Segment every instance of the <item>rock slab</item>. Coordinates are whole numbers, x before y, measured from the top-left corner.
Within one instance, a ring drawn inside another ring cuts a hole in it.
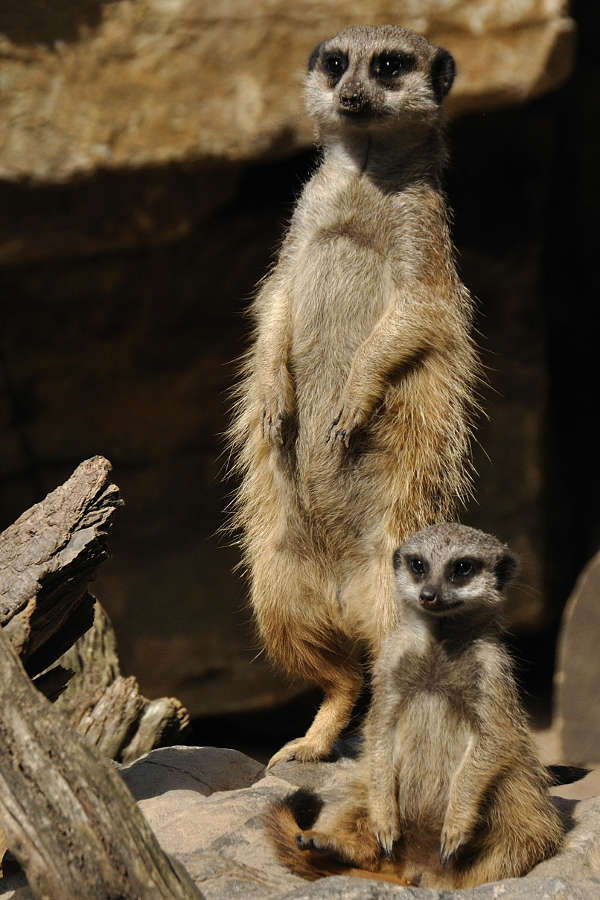
[[[563,615],[558,651],[558,663],[555,677],[556,699],[555,714],[558,722],[562,757],[580,765],[600,764],[600,660],[598,652],[598,636],[600,632],[600,551],[593,558],[584,569],[569,599]]]
[[[310,884],[288,872],[278,863],[270,847],[265,842],[262,823],[263,813],[269,803],[303,784],[314,788],[327,799],[341,796],[356,767],[353,760],[344,758],[334,763],[282,763],[267,773],[261,764],[234,750],[178,747],[156,750],[121,771],[165,851],[184,864],[208,900],[226,900],[233,897],[264,898],[273,897],[295,900],[306,898],[338,898],[364,900],[374,897],[414,897],[420,900],[481,899],[502,896],[503,900],[548,897],[594,900],[600,895],[600,796],[574,801],[557,797],[556,802],[572,822],[562,854],[541,864],[525,877],[463,891],[441,891],[402,887],[344,877],[329,877]]]

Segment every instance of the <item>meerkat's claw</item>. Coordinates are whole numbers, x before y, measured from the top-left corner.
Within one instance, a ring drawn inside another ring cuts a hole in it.
[[[466,841],[466,836],[456,828],[445,829],[442,833],[440,848],[440,861],[443,866],[446,866],[456,854],[460,848]]]
[[[363,427],[366,421],[366,416],[362,409],[358,407],[353,407],[343,406],[337,418],[333,420],[328,430],[327,441],[331,441],[332,444],[339,442],[343,443],[346,448],[349,448],[350,442],[353,435],[356,431]]]
[[[265,403],[263,410],[262,421],[262,429],[263,439],[269,444],[277,446],[283,446],[286,441],[286,434],[287,416],[277,405],[273,404]]]
[[[330,442],[334,444],[338,437],[339,432],[336,427],[341,418],[343,411],[343,407],[336,418],[334,418],[329,427],[326,437],[326,443]]]
[[[377,842],[386,858],[391,859],[393,852],[394,837],[391,831],[380,831],[375,834]]]

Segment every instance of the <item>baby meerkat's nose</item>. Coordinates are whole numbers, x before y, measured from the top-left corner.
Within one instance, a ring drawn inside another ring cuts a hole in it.
[[[422,588],[419,598],[420,602],[423,607],[432,607],[438,605],[438,595],[436,591],[432,588]]]

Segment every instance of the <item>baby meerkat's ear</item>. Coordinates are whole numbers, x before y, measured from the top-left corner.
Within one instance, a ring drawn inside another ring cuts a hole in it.
[[[315,67],[318,61],[323,43],[322,41],[314,48],[309,59],[308,66],[308,71],[311,72]]]
[[[396,571],[401,567],[402,563],[402,555],[401,548],[397,548],[393,555],[393,563],[394,571]]]
[[[453,83],[456,72],[456,67],[454,59],[450,53],[442,48],[438,48],[432,60],[430,73],[433,90],[437,102],[441,103],[443,99],[448,93]]]
[[[501,591],[513,580],[518,568],[518,561],[516,556],[510,551],[507,548],[503,554],[497,562],[495,566],[495,573],[497,581],[497,588]]]

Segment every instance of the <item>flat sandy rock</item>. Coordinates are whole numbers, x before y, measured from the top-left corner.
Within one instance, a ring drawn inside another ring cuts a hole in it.
[[[166,851],[183,862],[208,900],[227,900],[234,897],[262,898],[275,897],[297,900],[304,898],[343,898],[347,900],[390,897],[441,898],[523,898],[598,898],[600,894],[600,796],[577,800],[558,797],[556,801],[573,822],[562,854],[536,867],[527,877],[465,891],[448,892],[402,887],[346,877],[333,877],[308,883],[282,869],[264,838],[261,819],[268,803],[300,785],[310,785],[329,797],[339,793],[351,776],[355,764],[349,758],[333,763],[308,764],[282,763],[267,774],[261,764],[234,750],[180,747],[156,750],[123,770],[124,777]],[[569,786],[554,789],[554,793],[569,795]]]

